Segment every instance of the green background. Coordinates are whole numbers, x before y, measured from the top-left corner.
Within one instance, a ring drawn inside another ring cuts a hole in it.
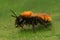
[[[0,0],[0,40],[60,40],[60,0]],[[26,30],[21,32],[19,28],[15,28],[14,23],[15,18],[11,17],[12,13],[11,13],[10,9],[12,9],[17,12],[16,13],[17,15],[21,15],[19,14],[23,12],[23,11],[30,10],[34,12],[39,12],[37,13],[42,12],[47,13],[51,15],[53,25],[52,30],[47,30],[43,29],[45,30],[42,29],[36,31],[38,32],[34,33],[32,31],[32,26],[31,29],[28,29],[31,27],[26,26],[29,28],[26,28],[25,26]]]

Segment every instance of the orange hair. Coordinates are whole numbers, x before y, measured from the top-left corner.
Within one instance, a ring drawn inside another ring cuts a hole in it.
[[[30,17],[32,15],[32,11],[24,11],[21,15],[21,16],[26,17]]]
[[[50,22],[51,21],[51,17],[49,15],[45,14],[41,14],[37,16],[40,18],[41,18],[46,21]]]
[[[49,22],[52,20],[50,16],[46,15],[45,19],[46,17],[46,21],[50,21]]]
[[[20,15],[27,18],[28,17],[36,17],[41,18],[46,21],[50,22],[51,21],[51,17],[47,14],[37,14],[39,13],[33,14],[33,12],[31,11],[25,11]]]
[[[34,14],[31,16],[41,18],[46,21],[50,22],[51,21],[51,17],[47,14]]]

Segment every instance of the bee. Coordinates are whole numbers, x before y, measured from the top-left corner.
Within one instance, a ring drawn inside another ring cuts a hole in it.
[[[45,14],[37,14],[39,13],[33,14],[33,12],[31,11],[25,11],[21,14],[18,16],[16,14],[13,10],[9,10],[15,15],[11,15],[11,16],[16,18],[15,22],[15,26],[18,27],[24,28],[22,27],[25,25],[29,25],[27,24],[32,25],[33,32],[35,29],[35,25],[37,25],[39,23],[46,27],[47,29],[47,24],[50,23],[51,23],[51,17],[49,15]]]
[[[33,12],[30,11],[25,11],[20,15],[25,21],[24,24],[31,24],[33,26],[33,29],[35,29],[35,27],[34,26],[37,25],[39,23],[46,27],[48,25],[45,23],[46,21],[43,19],[44,17],[42,14],[33,14]],[[42,17],[43,16],[43,18]],[[45,14],[44,15],[45,15]],[[46,15],[47,16],[47,15]],[[48,20],[48,19],[47,20]],[[45,21],[45,22],[44,22]]]

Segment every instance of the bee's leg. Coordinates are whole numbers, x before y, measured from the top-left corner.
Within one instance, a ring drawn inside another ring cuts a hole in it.
[[[35,31],[35,25],[31,25],[34,26],[32,28],[34,33]]]
[[[32,25],[33,32],[35,32],[35,24],[33,22]]]
[[[21,25],[20,26],[23,30],[23,25]]]
[[[44,27],[50,30],[52,29],[52,23],[47,23],[47,25],[48,26]]]
[[[51,23],[47,21],[43,23],[45,23],[44,27],[45,25],[45,28],[49,29],[49,26],[51,26]]]
[[[38,22],[36,18],[33,18],[32,20],[32,24],[33,28],[32,26],[33,32],[36,32],[35,25],[37,25]]]
[[[23,30],[24,30],[23,26],[25,25],[20,25],[22,31]]]
[[[38,22],[44,26],[46,27],[44,28],[47,28],[47,24],[43,21],[45,20],[39,19],[38,18]]]
[[[46,28],[48,28],[47,23],[46,23],[42,21],[42,25]]]

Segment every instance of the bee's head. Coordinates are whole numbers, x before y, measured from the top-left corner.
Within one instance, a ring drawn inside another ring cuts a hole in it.
[[[16,27],[17,27],[23,24],[23,18],[21,16],[17,16],[19,17],[16,17],[15,23]]]

